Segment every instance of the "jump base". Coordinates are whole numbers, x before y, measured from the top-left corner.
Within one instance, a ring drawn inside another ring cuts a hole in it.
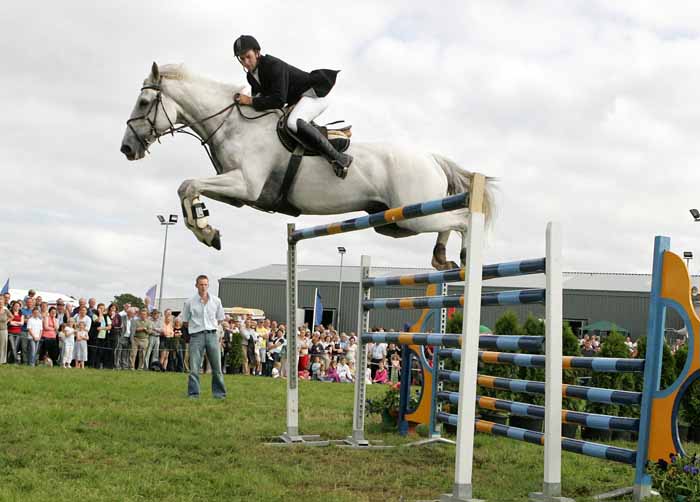
[[[276,446],[290,446],[294,445],[317,446],[330,446],[331,441],[321,439],[320,435],[290,435],[286,433],[275,437],[270,441],[265,444]]]

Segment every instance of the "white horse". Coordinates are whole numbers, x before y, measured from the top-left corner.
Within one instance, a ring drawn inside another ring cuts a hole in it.
[[[260,115],[250,106],[232,107],[234,94],[243,91],[244,87],[220,83],[192,74],[182,65],[159,66],[154,63],[131,112],[120,150],[130,160],[138,160],[144,157],[150,145],[161,136],[189,126],[210,150],[218,175],[210,177],[183,181],[178,191],[187,226],[202,243],[219,249],[221,245],[219,232],[208,223],[200,196],[238,206],[249,205],[255,207],[265,183],[271,173],[287,166],[290,154],[279,141],[275,130],[280,111],[252,120],[247,117]],[[336,177],[327,161],[321,157],[304,157],[286,199],[304,214],[326,215],[360,211],[375,212],[389,208],[443,198],[449,195],[469,191],[473,175],[441,155],[415,152],[403,147],[376,143],[353,143],[348,151],[354,158],[346,180]],[[455,263],[446,261],[445,247],[452,230],[461,233],[463,241],[466,237],[467,209],[404,221],[374,229],[382,234],[398,238],[432,231],[438,234],[432,260],[433,267],[442,270],[456,267]],[[493,179],[487,179],[484,208],[487,221],[494,210],[492,191]]]

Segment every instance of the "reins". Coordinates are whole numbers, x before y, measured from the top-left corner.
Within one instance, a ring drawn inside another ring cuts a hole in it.
[[[218,161],[212,153],[209,142],[223,126],[235,107],[241,117],[247,120],[256,120],[271,114],[279,113],[279,110],[273,110],[254,116],[248,116],[242,110],[238,98],[238,93],[234,97],[234,102],[215,113],[195,121],[184,124],[176,127],[167,112],[162,100],[161,78],[157,84],[147,84],[142,87],[141,91],[150,89],[157,91],[156,99],[152,101],[146,112],[140,116],[131,118],[125,122],[146,152],[150,154],[147,141],[151,139],[160,143],[160,138],[168,134],[172,136],[176,133],[184,133],[196,138],[205,150],[217,173],[221,174],[222,170]],[[225,113],[225,115],[217,127],[204,139],[194,130],[194,126],[200,125]],[[131,124],[138,120],[146,120],[150,127],[150,134],[148,138],[142,137]],[[168,122],[169,126],[166,130],[159,132],[156,127],[157,117],[161,109]],[[155,112],[152,120],[150,116],[155,106]]]

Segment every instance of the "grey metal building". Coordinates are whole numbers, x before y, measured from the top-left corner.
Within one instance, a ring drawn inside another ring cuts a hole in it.
[[[564,317],[576,331],[583,325],[599,320],[611,321],[629,330],[635,339],[646,332],[651,274],[631,274],[564,272]],[[219,279],[219,295],[225,307],[241,306],[264,309],[268,318],[283,321],[286,317],[286,264],[274,264]],[[336,266],[298,265],[299,291],[299,306],[305,310],[305,321],[310,321],[313,314],[314,292],[317,287],[324,302],[324,323],[332,322],[337,325],[340,268]],[[358,319],[358,289],[359,267],[344,266],[340,311],[340,330],[356,332]],[[484,280],[483,292],[545,287],[545,277],[540,275]],[[416,311],[372,311],[370,325],[399,330],[407,323],[413,324],[421,313]],[[535,304],[510,307],[483,307],[481,323],[493,328],[496,320],[508,309],[515,311],[522,322],[530,312],[537,317],[544,317],[544,306]],[[372,297],[388,297],[425,296],[425,287],[372,288]],[[371,276],[408,274],[432,271],[427,269],[372,267]],[[670,311],[666,327],[678,329],[683,327],[681,318]],[[449,294],[457,294],[463,289],[459,284],[450,284]]]

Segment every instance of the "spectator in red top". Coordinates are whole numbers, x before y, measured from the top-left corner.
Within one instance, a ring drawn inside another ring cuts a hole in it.
[[[19,351],[21,346],[22,332],[22,327],[25,321],[24,317],[21,311],[21,302],[17,301],[11,305],[11,315],[8,330],[9,340],[14,362],[16,364],[20,364]]]
[[[52,306],[48,310],[47,316],[43,318],[43,326],[39,359],[43,360],[46,353],[55,365],[57,365],[59,356],[58,346],[57,331],[59,324],[57,317],[57,308]]]

